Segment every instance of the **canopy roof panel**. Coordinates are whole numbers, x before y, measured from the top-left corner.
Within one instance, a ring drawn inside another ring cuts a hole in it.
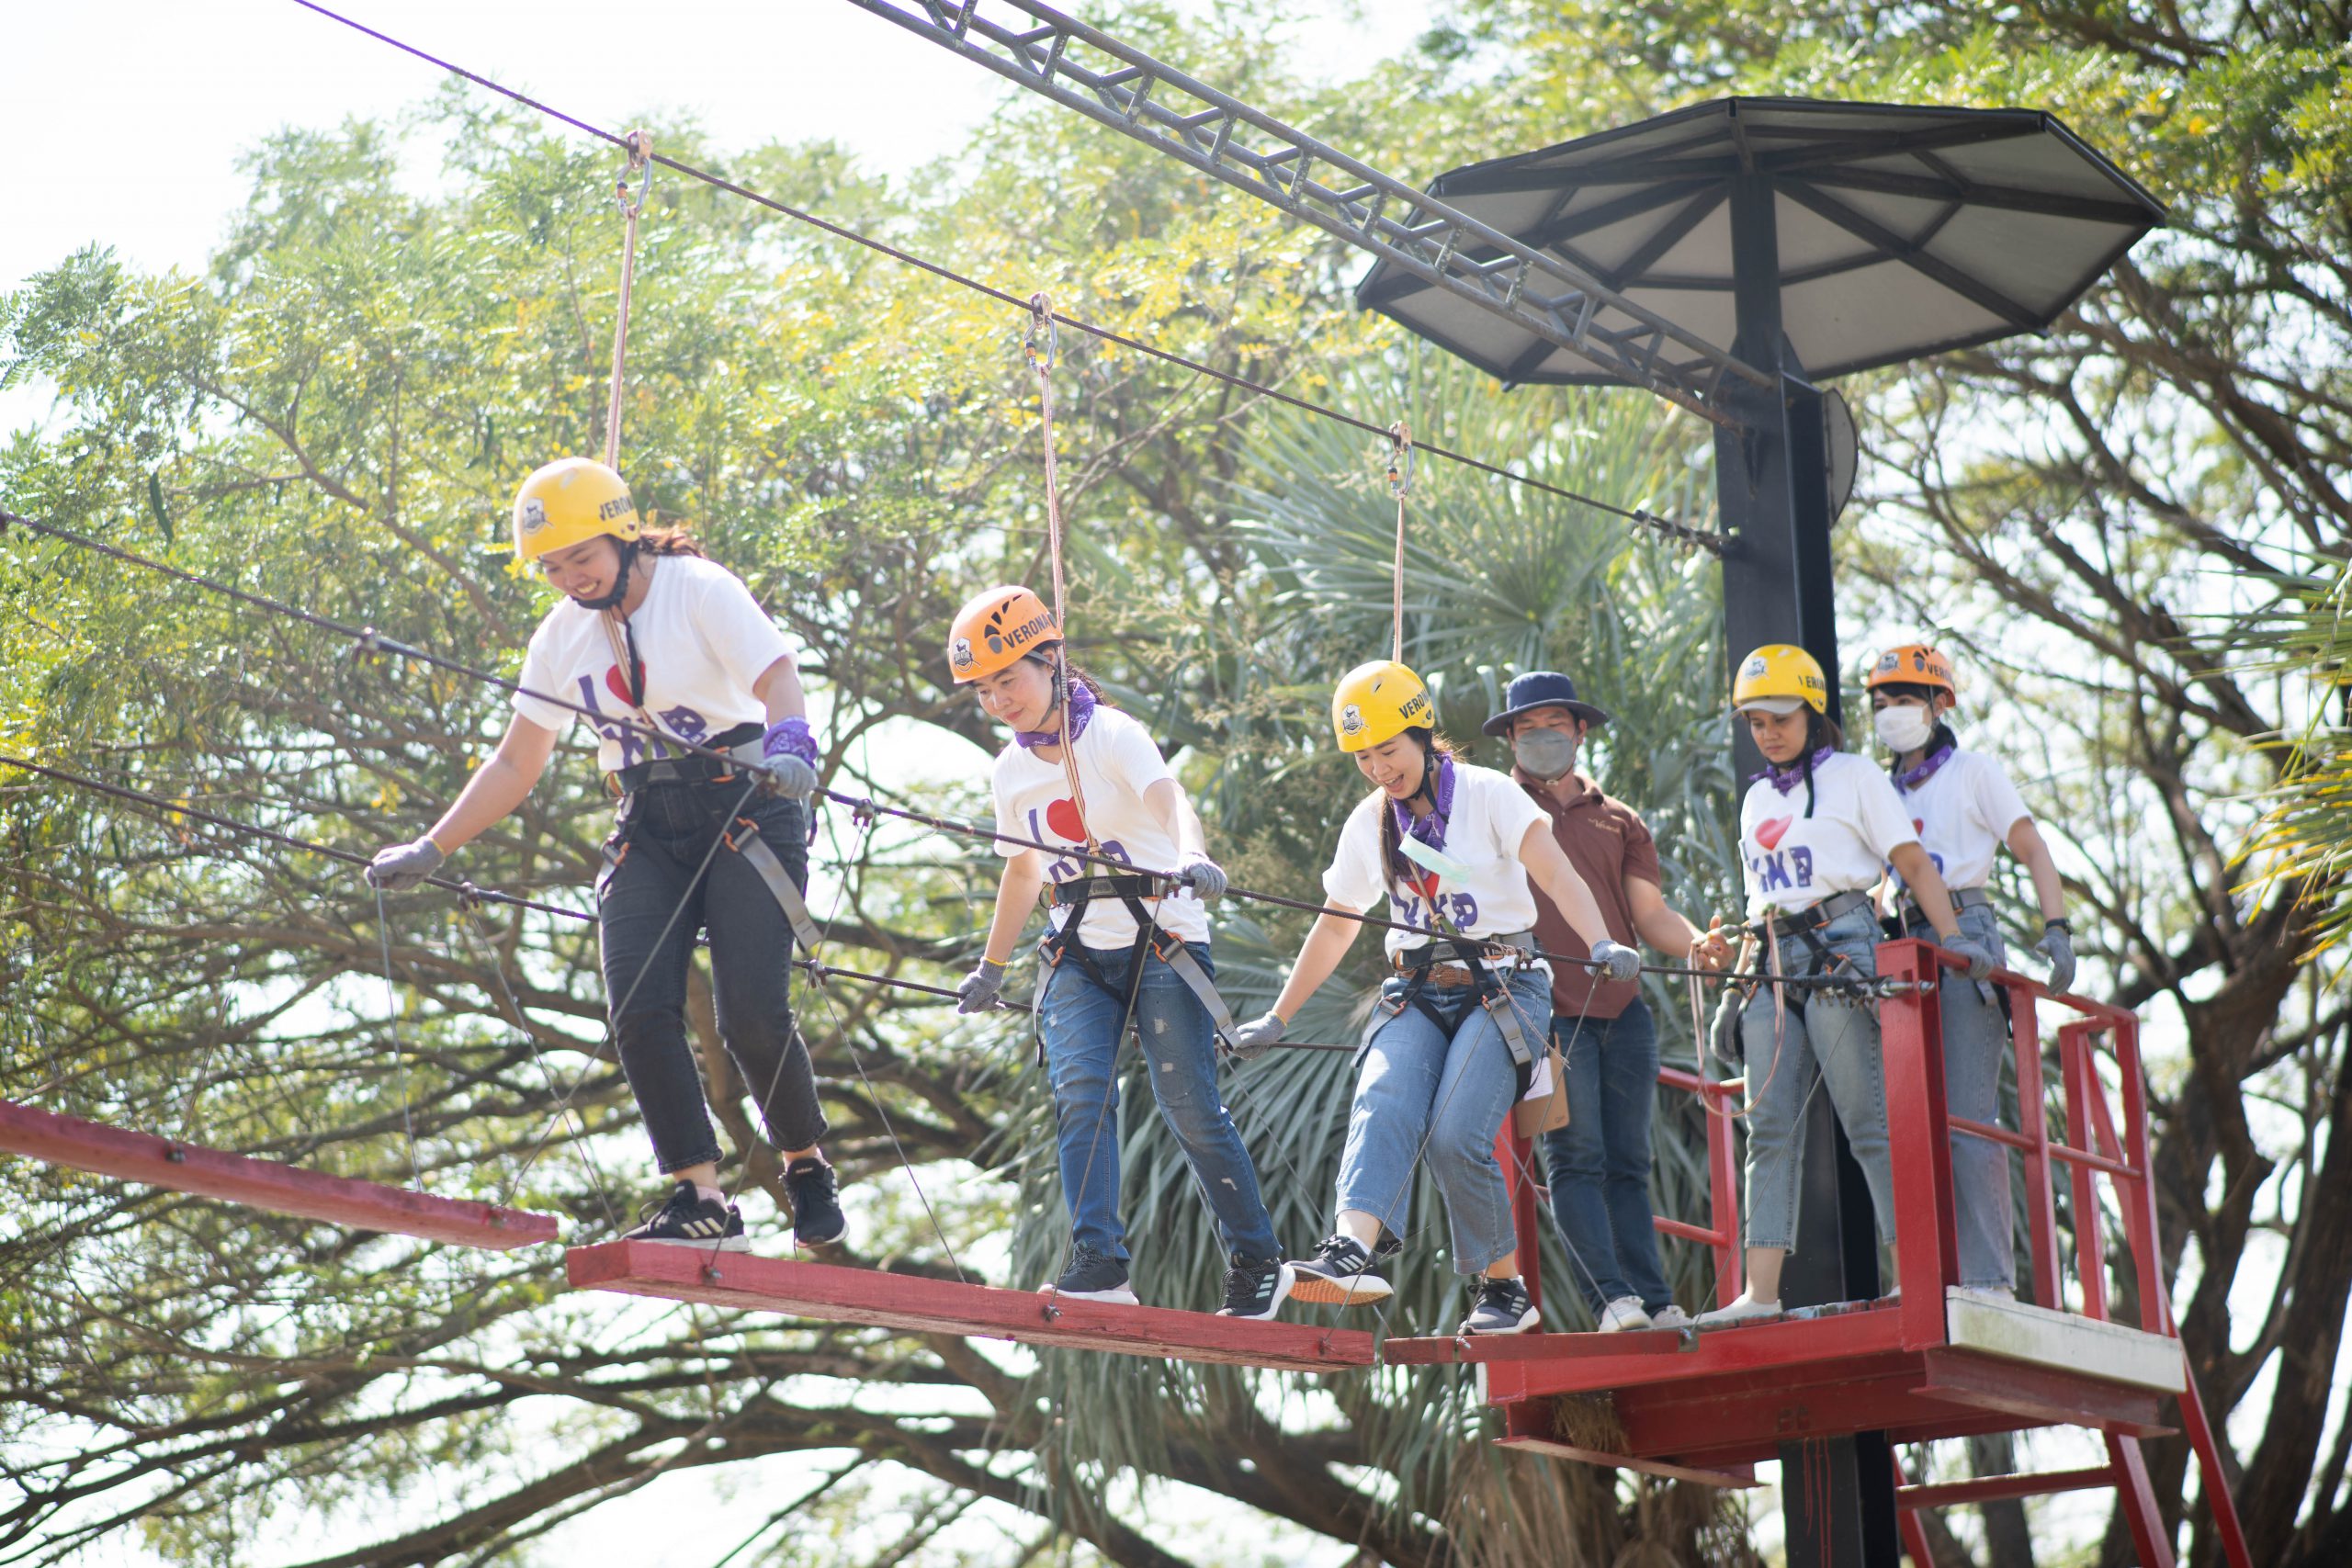
[[[1735,320],[1730,196],[1735,181],[1756,175],[1770,180],[1774,195],[1784,332],[1807,374],[1822,378],[2046,328],[2165,215],[2160,203],[2051,116],[2039,110],[1952,108],[1742,97],[1695,106],[1634,126],[1448,172],[1428,192],[1528,246],[1548,251],[1717,347],[1730,348]],[[1357,299],[1510,382],[1620,383],[1624,378],[1382,261],[1360,283]],[[1629,332],[1604,309],[1595,313],[1598,331]],[[1685,363],[1661,344],[1665,362]]]

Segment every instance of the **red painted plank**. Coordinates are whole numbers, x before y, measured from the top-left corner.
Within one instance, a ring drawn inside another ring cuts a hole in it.
[[[356,1229],[383,1232],[487,1249],[507,1250],[557,1238],[557,1218],[472,1201],[450,1199],[221,1152],[0,1100],[0,1149],[54,1164],[187,1193]]]
[[[1634,1383],[1716,1377],[1758,1371],[1777,1374],[1818,1362],[1834,1362],[1897,1347],[1900,1336],[1898,1310],[1891,1305],[1853,1309],[1838,1315],[1691,1333],[1660,1330],[1604,1335],[1594,1333],[1389,1339],[1383,1345],[1383,1359],[1394,1364],[1442,1364],[1458,1361],[1512,1367],[1522,1379],[1527,1394],[1590,1392]],[[1497,1398],[1507,1392],[1496,1382]]]
[[[1672,1355],[1696,1349],[1698,1336],[1691,1331],[1655,1330],[1614,1333],[1530,1333],[1512,1336],[1391,1337],[1383,1342],[1380,1352],[1384,1363],[1394,1365],[1455,1364],[1569,1360],[1601,1357]]]
[[[918,1277],[654,1243],[617,1241],[568,1250],[566,1269],[574,1286],[920,1332],[954,1334],[1176,1359],[1305,1371],[1327,1371],[1374,1364],[1373,1336],[1297,1323],[1240,1321],[1169,1308],[1116,1305]]]
[[[2112,1465],[2064,1471],[2019,1473],[1939,1483],[1898,1484],[1897,1506],[1906,1510],[1928,1507],[1943,1507],[2115,1486],[2118,1478]]]

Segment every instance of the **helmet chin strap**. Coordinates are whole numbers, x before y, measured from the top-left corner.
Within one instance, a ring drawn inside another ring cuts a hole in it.
[[[616,541],[620,563],[619,571],[613,588],[608,593],[595,598],[577,597],[574,601],[585,608],[597,611],[617,610],[628,592],[631,570],[639,547],[636,540]]]

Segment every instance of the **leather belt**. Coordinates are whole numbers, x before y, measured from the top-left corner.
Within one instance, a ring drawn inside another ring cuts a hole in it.
[[[1956,914],[1971,908],[1991,908],[1994,902],[1984,888],[1980,886],[1951,891],[1952,908]],[[1923,908],[1914,899],[1906,897],[1903,905],[1903,919],[1906,928],[1931,925]]]

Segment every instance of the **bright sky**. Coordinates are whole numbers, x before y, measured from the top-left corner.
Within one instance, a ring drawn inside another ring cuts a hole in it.
[[[15,131],[0,230],[0,289],[12,290],[87,243],[109,244],[140,269],[198,265],[246,192],[237,159],[274,130],[393,115],[435,90],[444,76],[431,66],[286,0],[75,0],[70,4],[9,4],[0,86]],[[665,0],[659,6],[595,0],[338,0],[341,13],[595,123],[616,126],[684,109],[726,146],[831,137],[884,171],[898,173],[957,151],[1010,84],[842,0]],[[1440,8],[1436,0],[1287,0],[1307,62],[1352,71],[1405,47]],[[47,397],[24,390],[0,395],[0,434],[43,420]],[[1062,0],[1081,17],[1102,7]],[[1179,0],[1182,9],[1206,10],[1204,0]]]

